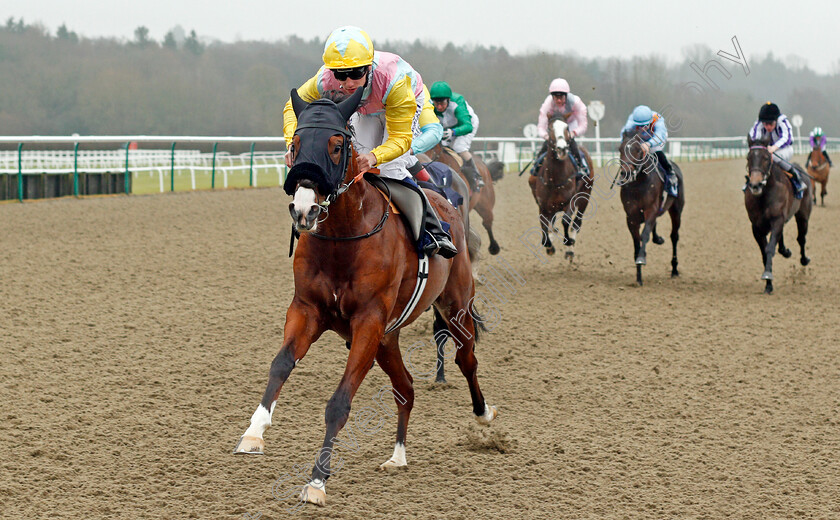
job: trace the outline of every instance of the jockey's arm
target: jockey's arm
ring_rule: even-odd
[[[433,105],[427,100],[424,105],[419,118],[419,125],[421,133],[413,139],[411,149],[415,155],[427,152],[433,148],[437,143],[441,141],[443,134],[443,128],[434,112]]]
[[[454,113],[457,120],[457,126],[452,127],[453,135],[458,136],[467,135],[473,131],[472,119],[466,104],[466,102],[462,97],[463,102],[458,104],[458,105],[455,109]]]
[[[538,136],[543,139],[548,139],[548,124],[549,114],[553,101],[552,97],[549,95],[540,107],[537,126]]]
[[[570,120],[577,121],[577,126],[572,137],[575,137],[584,135],[588,127],[587,122],[587,107],[579,97],[576,97],[576,100],[573,106],[571,114],[569,118]]]
[[[786,118],[781,118],[781,120],[777,122],[777,126],[781,131],[781,135],[779,139],[772,144],[778,149],[782,148],[786,146],[792,145],[792,132],[790,124]]]
[[[417,102],[409,77],[402,77],[392,88],[385,101],[386,128],[388,136],[386,141],[371,151],[377,159],[377,164],[382,164],[397,158],[402,155],[410,149],[413,135],[412,124],[417,108]]]
[[[283,113],[284,121],[284,136],[286,141],[287,147],[292,141],[297,124],[297,119],[292,106],[291,97],[285,105]],[[297,90],[300,97],[308,103],[316,100],[321,97],[317,88],[317,75],[311,78],[307,81]]]
[[[667,128],[663,117],[660,115],[653,128],[653,135],[649,141],[648,141],[653,152],[663,151],[668,137]]]

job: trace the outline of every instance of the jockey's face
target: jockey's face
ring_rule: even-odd
[[[551,93],[554,102],[559,106],[563,105],[566,103],[567,95],[566,93]]]
[[[776,120],[768,122],[763,122],[764,129],[768,132],[769,132],[773,131],[776,127]]]
[[[433,104],[435,112],[441,113],[445,111],[449,103],[449,99],[445,98],[432,99]]]

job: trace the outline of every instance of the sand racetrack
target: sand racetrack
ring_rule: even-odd
[[[303,465],[307,474],[324,434],[324,407],[340,379],[347,353],[340,338],[329,332],[311,348],[280,394],[264,457],[238,457],[231,453],[264,391],[269,365],[282,341],[284,315],[292,294],[287,197],[279,188],[1,204],[0,223],[0,518],[461,518],[840,518],[840,195],[829,194],[826,208],[814,208],[808,245],[811,266],[800,267],[793,224],[786,239],[795,256],[775,259],[775,295],[763,296],[762,267],[742,202],[743,160],[683,164],[688,192],[680,245],[680,279],[670,279],[670,246],[649,246],[644,288],[635,287],[631,242],[617,196],[597,199],[578,238],[577,259],[571,266],[559,255],[543,262],[518,240],[538,219],[525,177],[507,176],[497,186],[496,234],[505,259],[526,284],[497,307],[499,320],[477,346],[480,383],[489,403],[499,406],[500,417],[488,431],[473,421],[466,382],[450,363],[447,387],[415,379],[416,400],[408,432],[408,470],[386,475],[376,469],[392,452],[396,420],[389,417],[380,431],[369,435],[355,430],[356,448],[340,450],[344,466],[329,480],[327,508],[308,506],[292,515],[296,500],[272,497],[274,481]],[[354,410],[369,405],[388,377],[376,366],[357,393]],[[432,320],[425,316],[402,334],[402,349],[430,337]],[[414,365],[432,369],[434,350],[431,346],[414,351]],[[298,477],[282,483],[277,492],[302,483]],[[665,218],[659,229],[666,238],[671,224]],[[496,261],[485,253],[480,270]]]

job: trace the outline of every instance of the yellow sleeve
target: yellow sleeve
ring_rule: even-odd
[[[394,85],[385,102],[386,126],[388,137],[384,143],[372,150],[377,160],[377,165],[396,159],[410,149],[413,135],[412,130],[412,123],[417,109],[416,100],[409,77],[405,77]]]
[[[430,93],[424,83],[423,89],[424,91],[425,101],[419,117],[419,126],[421,129],[428,124],[439,123],[439,119],[434,112],[434,108],[430,100]]]
[[[284,135],[287,145],[292,142],[297,123],[297,119],[292,106],[291,97],[285,105],[283,113],[284,121]],[[307,102],[311,102],[321,97],[317,88],[317,82],[318,74],[308,80],[298,89],[298,93],[303,100]]]

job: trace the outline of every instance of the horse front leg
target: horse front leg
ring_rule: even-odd
[[[347,422],[353,397],[367,374],[371,368],[380,344],[383,340],[385,319],[384,314],[380,315],[368,312],[357,315],[351,322],[352,342],[345,370],[339,386],[328,402],[325,412],[326,434],[311,474],[311,481],[301,490],[300,501],[323,506],[326,502],[325,484],[332,472],[340,470],[341,466],[331,470],[331,461],[337,436]],[[348,446],[356,446],[354,433],[350,430],[349,437],[354,440],[345,444]]]
[[[550,226],[551,223],[554,216],[553,214],[540,211],[540,223],[543,234],[542,235],[542,244],[546,249],[546,253],[549,255],[555,255],[556,250],[551,241],[550,235],[553,231]]]
[[[777,217],[770,223],[770,237],[765,249],[765,269],[761,279],[766,281],[765,294],[771,294],[773,290],[772,279],[773,281],[772,265],[776,247],[784,225],[784,219],[781,217]]]
[[[792,252],[785,246],[784,241],[784,233],[782,228],[779,235],[778,252],[785,258],[789,258],[792,256]]]
[[[269,373],[269,378],[263,398],[251,418],[249,427],[241,437],[234,450],[234,454],[264,454],[263,434],[270,425],[273,412],[280,390],[299,360],[303,358],[311,345],[323,332],[320,316],[317,308],[303,305],[294,300],[287,312],[284,330],[284,344],[272,362]]]
[[[482,219],[482,224],[488,234],[489,242],[488,250],[491,255],[497,255],[500,251],[500,247],[494,236],[492,227],[494,222],[493,205],[488,201],[488,197],[485,193],[486,187],[481,190],[482,195],[475,207],[476,211]]]
[[[380,466],[380,469],[385,470],[407,466],[405,447],[407,429],[410,413],[413,407],[414,399],[413,378],[403,362],[398,342],[398,332],[385,339],[380,346],[376,356],[377,362],[390,378],[392,393],[398,409],[398,419],[396,440],[393,454],[391,458]],[[384,403],[379,402],[384,408]]]
[[[805,251],[806,237],[809,223],[808,218],[804,215],[797,213],[795,216],[798,234],[797,241],[800,246],[801,256],[800,261],[801,265],[806,266],[810,263],[810,258],[806,256]]]
[[[672,229],[670,234],[670,238],[672,243],[672,268],[671,277],[679,277],[679,272],[677,268],[678,264],[677,251],[677,244],[679,240],[679,230],[681,223],[681,210],[677,208],[676,204],[671,207],[669,211],[671,219]]]
[[[639,286],[643,286],[641,270],[642,266],[638,261],[640,250],[640,246],[641,242],[640,237],[640,222],[634,217],[628,215],[626,221],[634,243],[634,259],[636,259],[636,281]]]

